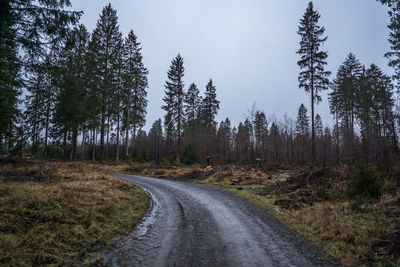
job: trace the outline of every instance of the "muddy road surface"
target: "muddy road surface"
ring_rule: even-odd
[[[126,175],[114,175],[128,181],[142,188],[148,193],[152,200],[151,209],[143,221],[132,234],[127,237],[114,240],[110,249],[103,256],[102,265],[109,266],[276,266],[336,266],[335,262],[307,242],[301,239],[298,235],[281,224],[265,212],[244,200],[228,192],[222,190],[201,185],[161,179],[157,179]]]

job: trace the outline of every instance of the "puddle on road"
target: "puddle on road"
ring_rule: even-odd
[[[137,225],[136,230],[134,236],[139,237],[140,237],[146,234],[151,227],[155,224],[156,215],[159,209],[159,202],[156,196],[146,189],[144,189],[144,190],[149,197],[151,202],[151,211],[145,216],[143,221]]]

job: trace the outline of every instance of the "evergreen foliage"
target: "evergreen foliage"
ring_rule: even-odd
[[[314,10],[313,3],[309,2],[307,9],[303,17],[300,21],[300,24],[297,33],[301,36],[300,49],[296,52],[300,55],[301,59],[297,64],[303,71],[300,72],[298,79],[300,88],[304,88],[306,92],[309,92],[311,96],[311,118],[312,140],[312,160],[314,163],[315,157],[315,138],[314,115],[314,103],[318,104],[322,99],[320,95],[320,91],[328,89],[330,72],[325,70],[328,55],[327,52],[320,50],[321,46],[327,39],[327,37],[323,37],[325,30],[325,28],[318,25],[320,14]]]
[[[181,139],[184,122],[184,85],[183,78],[184,74],[183,59],[179,54],[172,60],[168,74],[168,79],[165,84],[165,93],[166,95],[163,99],[165,103],[162,107],[166,112],[164,119],[164,122],[166,126],[166,133],[168,138],[175,139],[176,137],[178,144],[178,162],[181,146]]]
[[[354,169],[348,182],[348,188],[347,192],[350,198],[354,198],[358,197],[369,198],[376,198],[381,195],[384,184],[384,182],[379,173],[376,169],[376,167],[371,164],[367,162],[360,162],[356,169]]]

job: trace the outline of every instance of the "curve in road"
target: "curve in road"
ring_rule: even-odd
[[[298,234],[288,229],[262,210],[242,199],[226,191],[202,185],[161,179],[149,178],[127,175],[114,175],[144,189],[152,199],[152,208],[145,220],[138,226],[135,232],[126,238],[115,240],[111,249],[104,254],[102,264],[108,266],[336,266],[337,263],[298,236]]]

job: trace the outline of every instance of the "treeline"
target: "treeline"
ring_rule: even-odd
[[[331,73],[325,69],[329,53],[320,49],[327,40],[324,27],[319,25],[320,15],[310,2],[300,22],[298,32],[300,39],[299,58],[299,87],[304,89],[310,96],[310,113],[304,104],[300,104],[296,120],[285,116],[280,120],[253,106],[246,119],[237,126],[232,125],[228,118],[217,124],[216,119],[220,104],[214,82],[211,78],[203,90],[194,83],[185,84],[184,79],[185,70],[183,58],[179,55],[172,60],[165,84],[165,92],[163,110],[165,115],[154,122],[148,132],[144,131],[147,103],[148,72],[143,63],[140,43],[132,30],[124,39],[119,29],[117,13],[110,4],[103,8],[94,31],[90,34],[84,25],[78,25],[80,13],[65,11],[64,7],[69,5],[68,1],[7,1],[1,16],[0,50],[1,88],[0,110],[1,114],[0,147],[2,153],[17,154],[32,154],[38,156],[77,159],[105,160],[162,161],[190,164],[196,162],[205,162],[208,157],[215,163],[255,163],[257,158],[266,163],[287,164],[300,164],[309,163],[324,165],[355,162],[361,158],[387,165],[398,160],[399,152],[398,136],[400,120],[396,108],[393,80],[398,82],[399,74],[392,78],[385,74],[374,64],[366,68],[351,52],[339,68],[334,78],[330,80]],[[398,2],[382,1],[390,7],[392,52],[387,54],[393,67],[398,73],[398,36],[399,23],[394,17],[400,13]],[[329,90],[329,106],[335,122],[333,127],[323,123],[316,111],[316,104],[321,103],[321,90]],[[20,104],[22,90],[26,91],[25,99]]]

